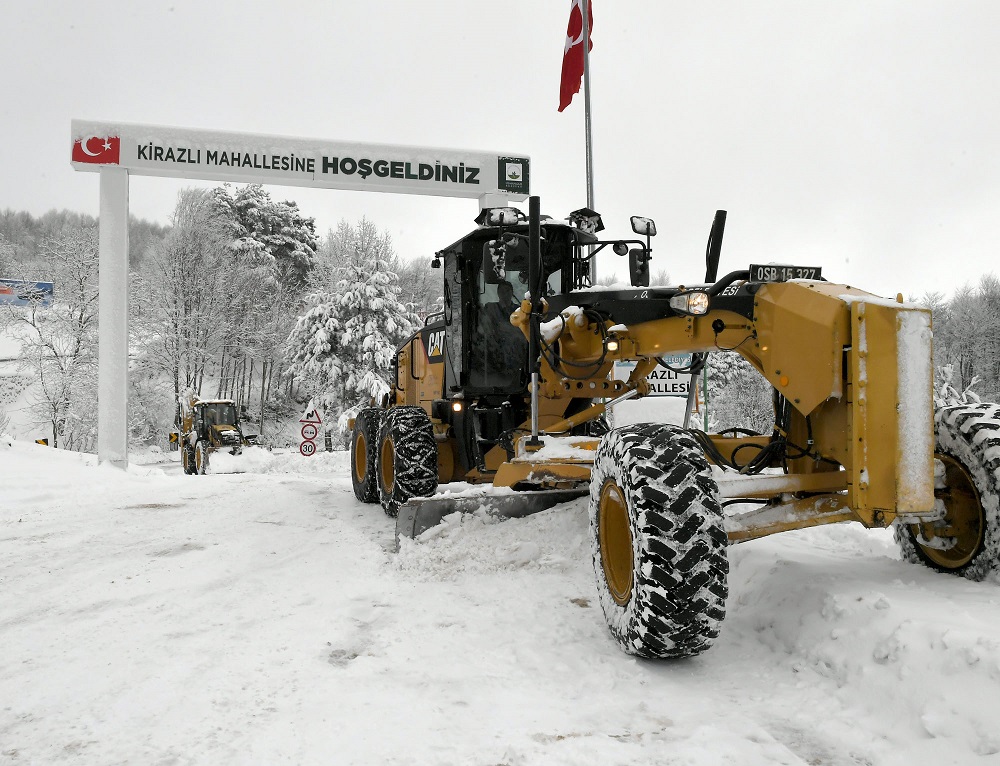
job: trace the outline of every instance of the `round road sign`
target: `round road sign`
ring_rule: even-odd
[[[304,456],[310,456],[314,454],[316,450],[316,445],[314,441],[308,440],[304,440],[300,445],[300,453]]]
[[[313,440],[318,434],[318,429],[316,425],[312,423],[305,423],[301,429],[301,434],[304,440]]]

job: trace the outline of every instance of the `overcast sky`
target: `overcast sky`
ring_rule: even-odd
[[[628,233],[628,215],[648,215],[658,222],[653,268],[668,270],[676,283],[703,278],[705,241],[716,208],[729,210],[721,272],[763,261],[822,266],[825,277],[885,295],[951,291],[998,268],[995,226],[1000,202],[1000,2],[948,0],[701,2],[595,0],[592,78],[596,204],[611,235]],[[560,69],[570,0],[473,0],[273,2],[186,0],[87,3],[51,0],[8,5],[0,30],[3,79],[0,148],[0,206],[40,214],[53,207],[98,213],[98,175],[73,171],[70,164],[72,118],[344,140],[517,152],[532,157],[532,189],[546,214],[561,218],[586,202],[582,94],[564,113],[557,113]],[[466,233],[478,209],[473,200],[272,187],[272,197],[295,200],[323,234],[340,220],[368,217],[391,234],[403,257],[425,257]],[[168,223],[179,188],[200,183],[133,176],[130,195],[133,215]]]

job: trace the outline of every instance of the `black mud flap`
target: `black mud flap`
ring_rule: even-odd
[[[441,495],[429,497],[412,498],[400,507],[396,522],[396,547],[401,537],[414,538],[440,523],[444,517],[457,512],[473,513],[481,509],[494,516],[508,518],[519,518],[543,511],[561,503],[571,501],[589,494],[589,487],[566,490],[523,491],[501,494],[484,493],[471,495]]]

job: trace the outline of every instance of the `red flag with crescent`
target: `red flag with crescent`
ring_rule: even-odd
[[[582,0],[572,0],[571,11],[567,31],[562,68],[560,91],[560,105],[558,111],[562,112],[571,102],[574,95],[579,92],[584,72],[584,57]],[[593,26],[592,0],[587,1],[589,30],[592,34]],[[588,51],[593,49],[592,39],[588,39],[589,46]]]
[[[72,161],[76,162],[96,164],[120,164],[120,138],[116,136],[104,137],[88,136],[74,142],[72,153]]]

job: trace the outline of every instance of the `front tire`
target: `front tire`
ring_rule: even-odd
[[[988,402],[942,408],[935,413],[936,450],[935,499],[943,502],[945,514],[943,520],[915,525],[895,524],[894,535],[905,560],[980,582],[992,572],[1000,572],[1000,405]]]
[[[725,613],[728,574],[727,539],[715,480],[698,444],[686,430],[667,424],[640,424],[615,429],[603,437],[596,454],[591,486],[590,521],[593,561],[601,604],[611,633],[625,652],[646,658],[674,658],[692,656],[709,649],[718,635]]]
[[[379,497],[377,477],[378,453],[380,424],[383,410],[376,408],[366,408],[359,411],[355,419],[351,445],[352,484],[356,497],[361,501],[367,503],[378,503]]]
[[[391,517],[397,517],[400,506],[412,497],[430,496],[436,491],[438,475],[437,448],[430,419],[422,408],[414,406],[397,406],[385,411],[379,433],[377,478],[379,499],[386,514]]]

